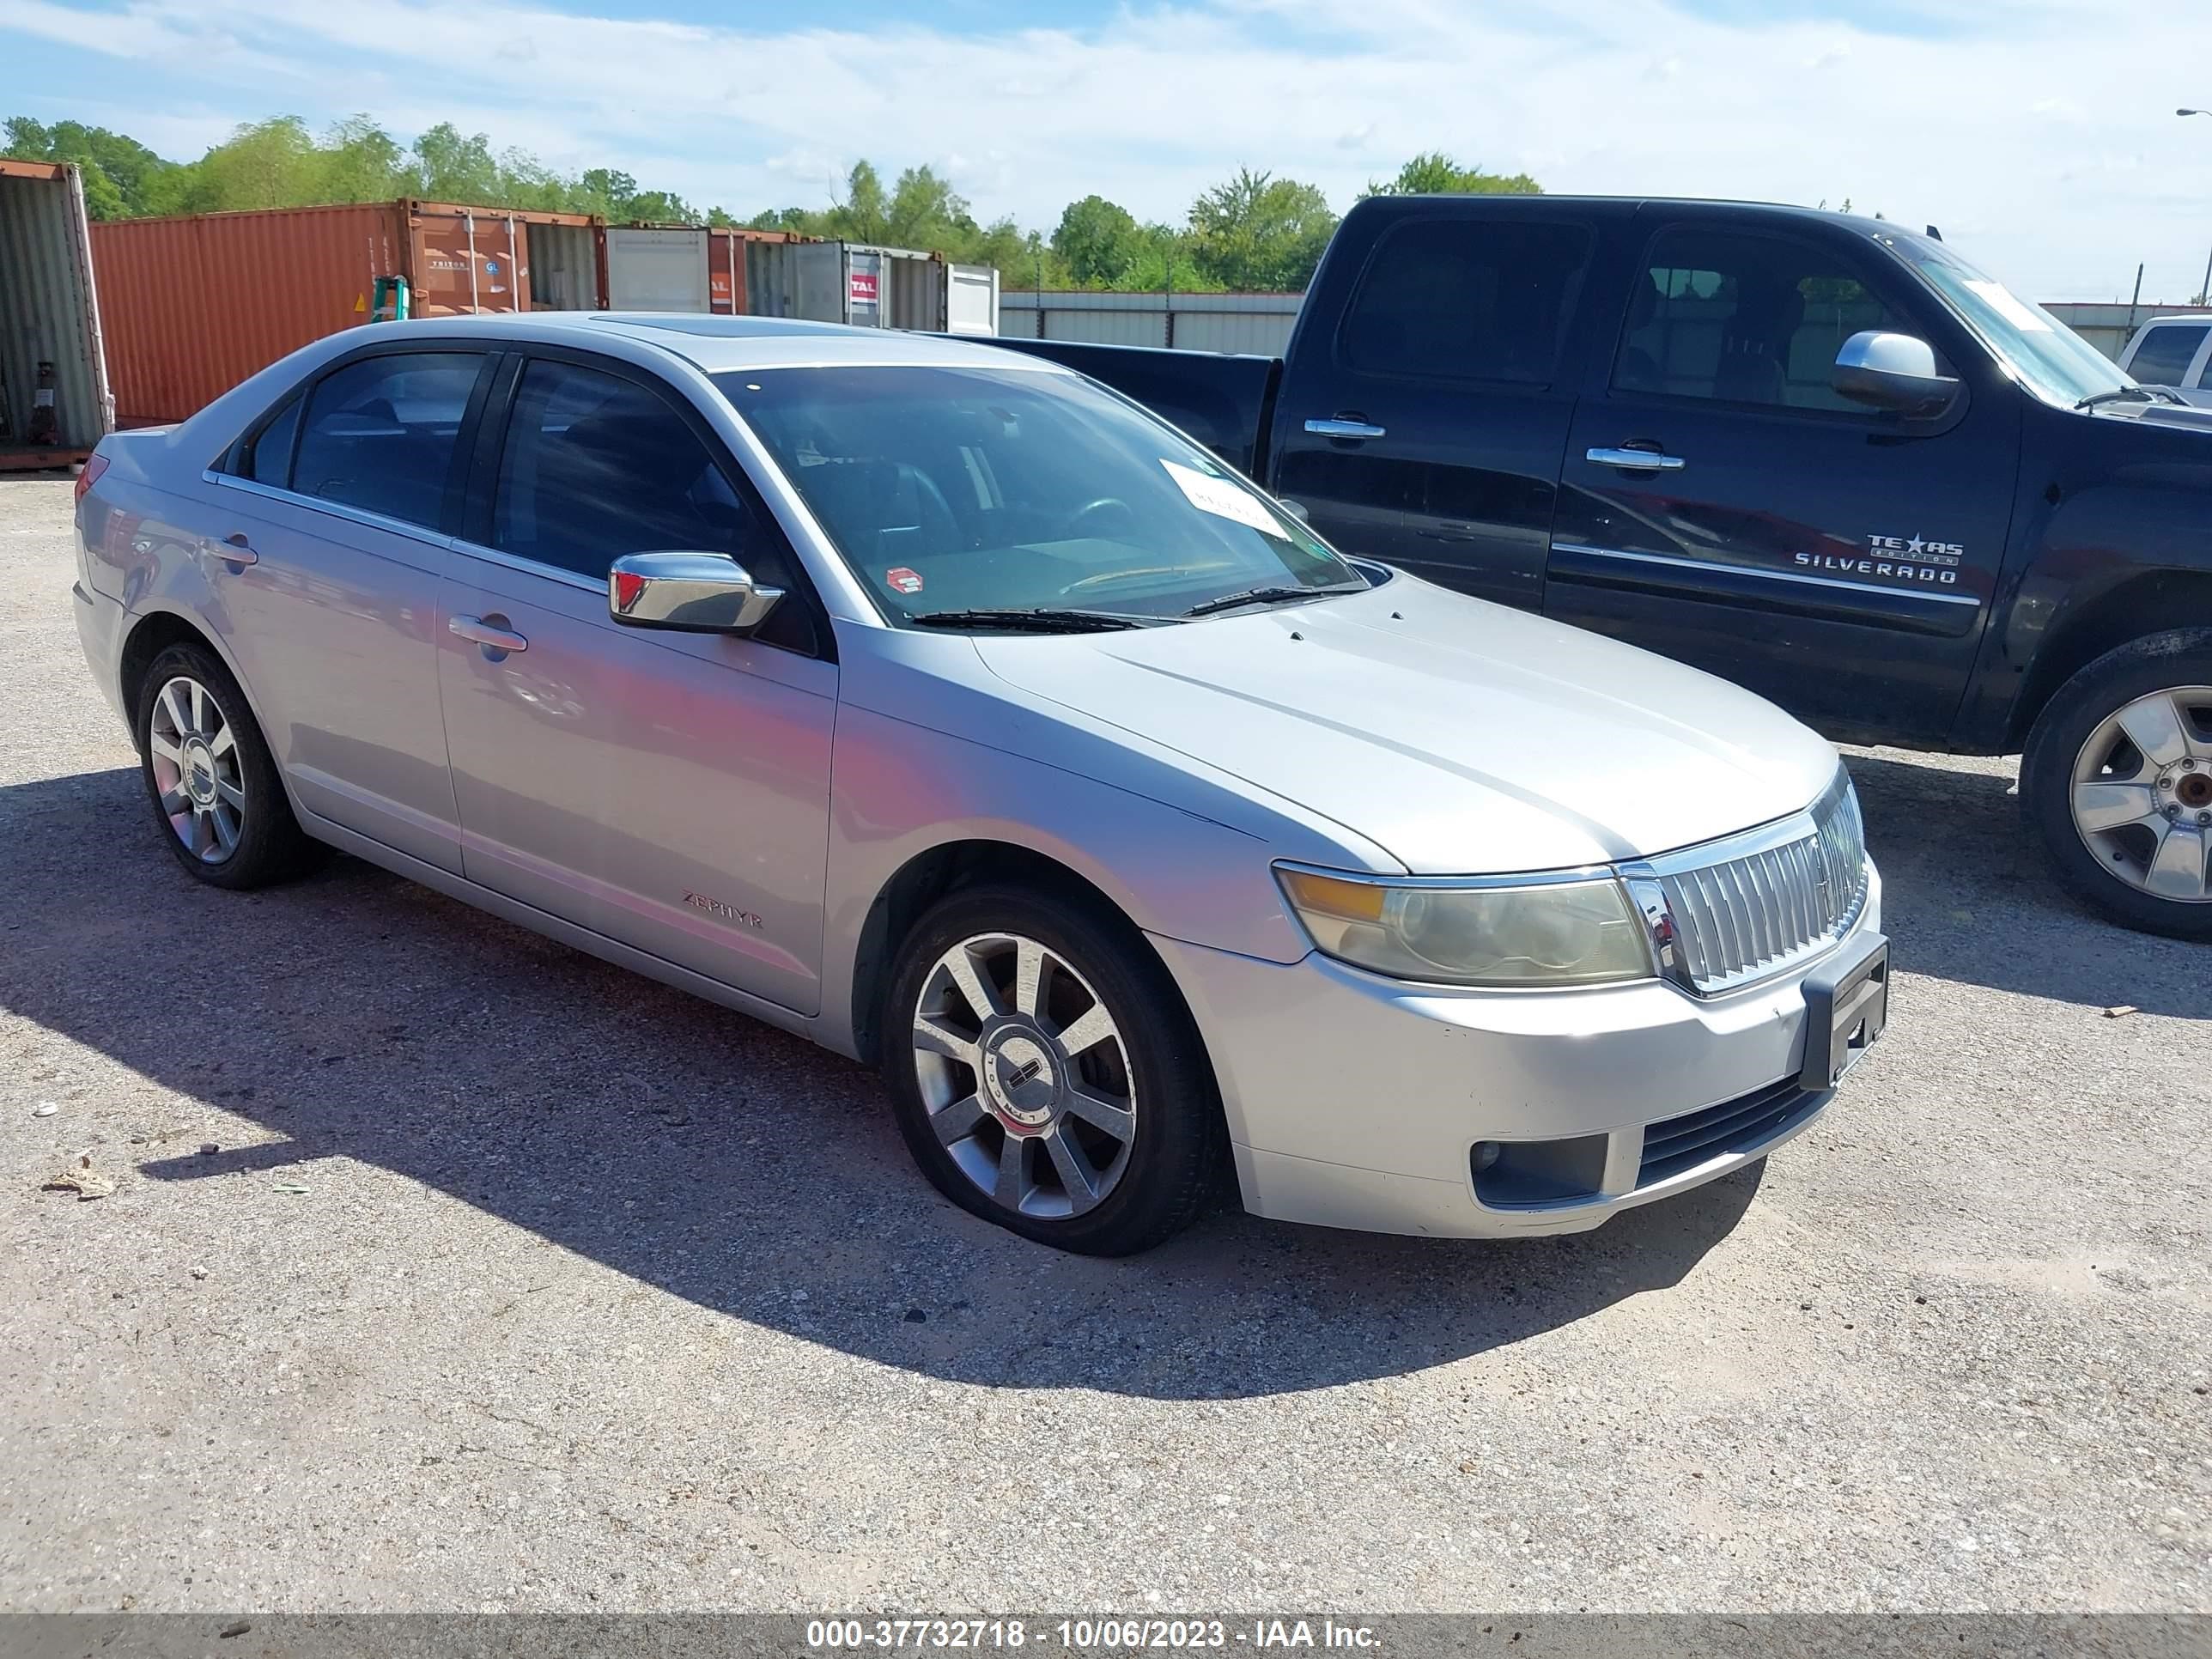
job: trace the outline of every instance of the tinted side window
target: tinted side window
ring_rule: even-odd
[[[2183,383],[2183,378],[2208,331],[2207,325],[2166,325],[2149,328],[2140,342],[2127,371],[2138,383],[2176,386]]]
[[[463,416],[483,360],[476,353],[386,354],[359,360],[321,379],[308,393],[290,485],[296,492],[432,528],[438,526]]]
[[[678,411],[655,392],[617,375],[564,362],[534,361],[527,364],[516,388],[494,495],[491,544],[505,551],[604,581],[614,559],[627,553],[663,550],[700,550],[731,554],[761,584],[784,589],[787,596],[757,637],[803,653],[818,648],[811,608],[802,596],[806,584],[781,532],[748,489],[735,483]]]
[[[303,399],[296,395],[289,400],[282,410],[266,423],[242,449],[236,470],[237,476],[278,488],[288,487],[294,442],[297,434]]]
[[[1552,377],[1590,250],[1591,236],[1579,226],[1434,218],[1402,223],[1386,233],[1348,309],[1340,340],[1345,361],[1352,368],[1421,377],[1547,384]]]
[[[1824,250],[1784,238],[1686,228],[1667,231],[1656,239],[1635,283],[1612,383],[1621,389],[1792,408],[1866,412],[1833,391],[1830,378],[1837,353],[1852,334],[1874,328],[1912,332],[1844,264]]]
[[[647,550],[707,550],[744,556],[751,514],[699,438],[666,401],[641,384],[568,363],[539,361],[528,363],[517,389],[495,489],[492,543],[503,550],[603,580],[616,556]]]

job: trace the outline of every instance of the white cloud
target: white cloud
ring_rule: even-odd
[[[2172,12],[2139,22],[2087,0],[2029,0],[1994,19],[1979,5],[1932,3],[1923,34],[1879,34],[1848,19],[1720,23],[1661,0],[1624,0],[1603,9],[1549,0],[1478,9],[1428,0],[1213,0],[1113,13],[1094,27],[957,34],[918,26],[769,31],[599,19],[513,1],[395,0],[301,7],[294,0],[134,0],[98,28],[49,0],[14,0],[0,18],[9,28],[129,57],[198,122],[213,106],[244,119],[289,109],[323,121],[363,107],[402,131],[448,118],[567,166],[617,164],[648,182],[738,210],[818,200],[852,158],[949,166],[980,213],[1048,228],[1066,200],[1097,191],[1146,218],[1178,218],[1197,191],[1243,165],[1314,179],[1341,206],[1372,176],[1421,149],[1538,176],[1552,190],[1853,202],[1914,226],[1930,222],[2022,289],[2045,298],[2124,296],[2139,258],[2150,264],[2145,291],[2175,297],[2194,290],[2212,229],[2212,122],[2181,123],[2170,112],[2202,88],[2155,84],[2159,66],[2212,60],[2212,15]],[[136,107],[175,114],[143,85]],[[147,118],[112,123],[154,136]]]

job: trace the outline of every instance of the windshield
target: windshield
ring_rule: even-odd
[[[1104,390],[1068,374],[1020,368],[856,365],[717,374],[714,382],[755,431],[843,556],[895,623],[976,611],[1040,610],[1102,612],[1142,621],[1180,619],[1207,602],[1258,589],[1293,589],[1287,596],[1363,584],[1358,574],[1307,530],[1210,455]]]
[[[2021,301],[2005,288],[1939,244],[1912,238],[1881,238],[1923,278],[2030,389],[2047,401],[2071,409],[2087,398],[2132,387],[2136,383],[2081,337],[2040,307]]]

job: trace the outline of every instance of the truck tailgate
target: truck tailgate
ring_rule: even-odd
[[[1280,358],[1018,337],[998,337],[988,343],[1048,359],[1088,375],[1136,400],[1188,434],[1247,477],[1257,480],[1265,464],[1262,446],[1283,365]]]

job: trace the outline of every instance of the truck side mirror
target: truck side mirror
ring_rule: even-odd
[[[1958,390],[1960,381],[1940,373],[1933,348],[1917,337],[1871,329],[1854,334],[1840,348],[1832,374],[1832,386],[1840,396],[1875,408],[1905,414],[1929,414],[1948,404]]]

